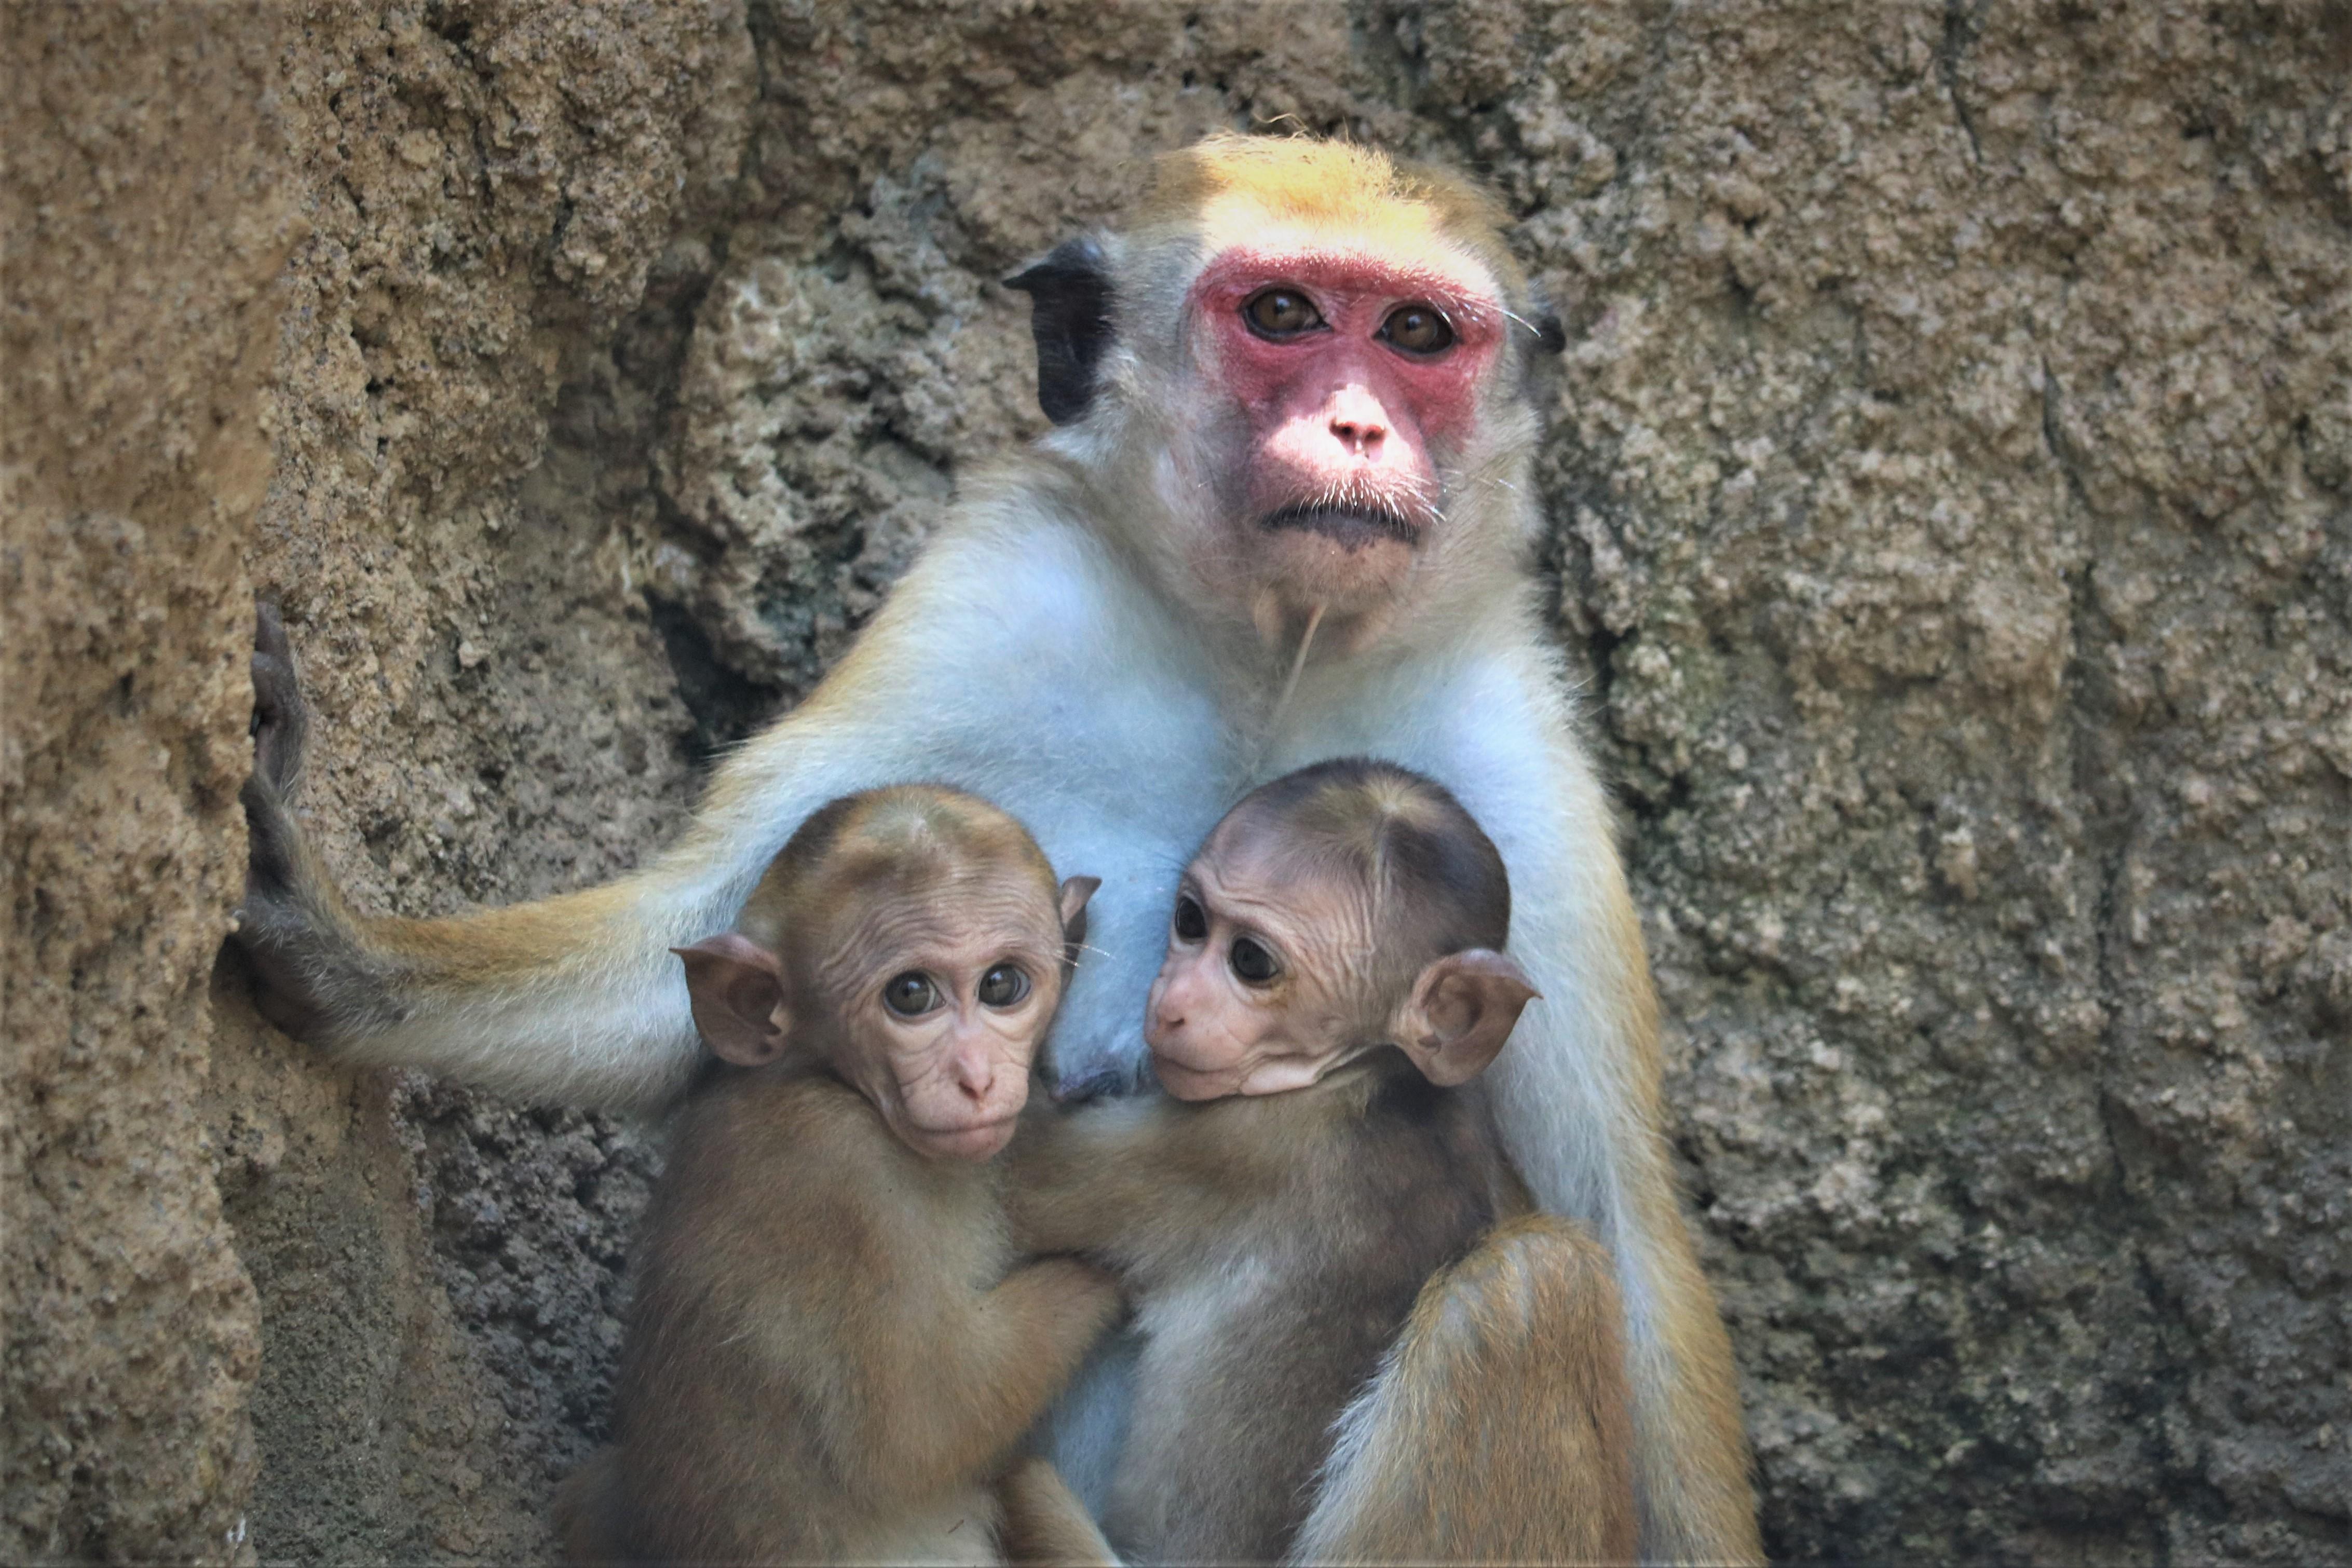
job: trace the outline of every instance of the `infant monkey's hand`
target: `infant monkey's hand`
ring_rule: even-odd
[[[1037,1260],[1016,1270],[1015,1275],[1043,1305],[1043,1312],[1055,1333],[1087,1343],[1124,1317],[1128,1302],[1118,1278],[1105,1269],[1075,1257],[1056,1256]]]

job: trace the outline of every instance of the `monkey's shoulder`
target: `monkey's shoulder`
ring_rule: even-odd
[[[730,1159],[743,1155],[798,1160],[820,1151],[835,1155],[889,1135],[879,1116],[856,1091],[829,1072],[772,1067],[759,1069],[722,1068],[702,1080],[673,1122],[671,1162],[698,1161],[717,1152]]]
[[[1524,1202],[1482,1084],[1437,1087],[1406,1066],[1380,1059],[1293,1095],[1266,1096],[1262,1102],[1269,1147],[1286,1151],[1294,1166],[1291,1185],[1305,1189],[1311,1205],[1329,1224],[1344,1214],[1391,1215],[1398,1228],[1427,1231],[1427,1246],[1449,1253]]]
[[[939,693],[1010,688],[1033,692],[1062,707],[1071,676],[1158,686],[1196,662],[1197,649],[1158,596],[1142,588],[1073,504],[1049,504],[1029,486],[1052,475],[1032,463],[976,480],[978,491],[935,536],[877,616],[875,636],[861,640],[826,682],[815,706],[830,711],[841,695],[872,696],[877,677],[902,685],[910,670]],[[991,727],[1002,722],[1001,707],[960,716],[956,704],[933,701],[931,723]],[[1149,673],[1138,674],[1134,658],[1105,659],[1105,648],[1139,642],[1154,655]],[[879,655],[887,647],[898,669],[886,672]],[[1007,477],[1029,482],[1004,488]]]

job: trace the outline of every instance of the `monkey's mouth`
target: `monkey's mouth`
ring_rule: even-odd
[[[1422,528],[1402,510],[1383,505],[1360,502],[1334,503],[1300,503],[1283,507],[1261,519],[1260,529],[1269,533],[1288,530],[1309,532],[1330,539],[1351,551],[1380,542],[1400,542],[1416,548],[1422,539]]]
[[[909,1139],[921,1152],[934,1158],[973,1161],[988,1159],[1009,1141],[1017,1124],[1017,1116],[1009,1116],[984,1123],[930,1127],[910,1124],[907,1130]]]

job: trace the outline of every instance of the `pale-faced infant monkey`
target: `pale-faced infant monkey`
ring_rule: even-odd
[[[814,814],[774,859],[730,931],[680,949],[695,1019],[715,1059],[687,1099],[646,1226],[616,1397],[614,1443],[566,1485],[557,1514],[570,1556],[587,1562],[1003,1562],[998,1477],[1017,1443],[1121,1309],[1111,1277],[1070,1258],[1016,1262],[994,1166],[1026,1098],[1033,1051],[1061,998],[1066,958],[1094,880],[1057,882],[1026,830],[985,801],[943,788],[904,786],[845,797]],[[1055,1484],[1029,1467],[1013,1482],[1025,1533],[1035,1534],[1036,1495]],[[1093,1526],[1071,1499],[1069,1526],[1089,1536]]]
[[[1272,1563],[1293,1549],[1343,1408],[1370,1380],[1425,1284],[1530,1203],[1507,1160],[1477,1077],[1503,1047],[1536,988],[1504,948],[1510,919],[1507,872],[1493,843],[1448,791],[1392,764],[1349,758],[1309,767],[1250,793],[1213,831],[1179,882],[1165,961],[1149,996],[1146,1035],[1166,1102],[1120,1102],[1028,1120],[1013,1157],[1015,1230],[1029,1246],[1100,1258],[1123,1274],[1145,1339],[1127,1445],[1114,1478],[1106,1529],[1114,1545],[1150,1562]],[[1630,1561],[1636,1544],[1623,1346],[1604,1256],[1571,1225],[1538,1216],[1519,1221],[1517,1245],[1549,1251],[1582,1281],[1550,1328],[1577,1392],[1497,1427],[1440,1414],[1415,1434],[1421,1470],[1461,1469],[1470,1484],[1424,1508],[1410,1556],[1559,1563]],[[1518,1471],[1569,1492],[1543,1522],[1518,1518],[1511,1486],[1479,1485],[1481,1469]],[[1302,1561],[1358,1561],[1389,1555],[1395,1541],[1343,1529],[1303,1542]],[[1443,1286],[1426,1334],[1445,1334]]]
[[[1507,1155],[1544,1210],[1580,1219],[1606,1249],[1623,1311],[1645,1557],[1754,1562],[1759,1552],[1729,1348],[1679,1210],[1662,1130],[1656,1004],[1602,787],[1570,721],[1529,548],[1546,531],[1536,474],[1544,356],[1563,340],[1504,236],[1505,214],[1471,183],[1357,145],[1226,135],[1166,155],[1122,227],[1070,240],[1013,281],[1031,296],[1047,436],[992,472],[972,474],[884,608],[814,695],[722,762],[693,826],[671,851],[613,885],[449,921],[381,920],[349,911],[265,785],[256,798],[253,869],[237,939],[256,956],[265,1010],[350,1060],[433,1069],[530,1098],[659,1106],[685,1086],[699,1050],[671,947],[726,925],[793,827],[825,800],[876,783],[935,779],[1003,802],[1055,858],[1106,878],[1088,912],[1091,946],[1057,1019],[1045,1067],[1059,1092],[1126,1093],[1143,1081],[1137,1019],[1160,961],[1176,872],[1229,800],[1304,763],[1358,753],[1387,757],[1444,782],[1486,829],[1510,870],[1515,956],[1541,993],[1486,1080]],[[1360,1444],[1318,1494],[1328,1507],[1362,1509],[1419,1483],[1407,1424],[1420,1409],[1507,1407],[1552,1329],[1525,1316],[1506,1235],[1496,1257],[1447,1276],[1458,1320],[1498,1336],[1484,1354],[1447,1357],[1409,1340],[1381,1372]],[[1054,1451],[1068,1475],[1100,1474],[1118,1437],[1116,1419],[1061,1425]],[[268,650],[256,682],[265,728],[291,709]],[[1509,1505],[1532,1516],[1554,1506],[1553,1489],[1531,1487]]]

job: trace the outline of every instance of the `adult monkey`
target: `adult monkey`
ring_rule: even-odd
[[[1570,727],[1524,559],[1542,523],[1530,497],[1538,422],[1526,386],[1530,355],[1559,346],[1480,192],[1361,148],[1303,140],[1216,137],[1167,158],[1126,232],[1068,242],[1011,283],[1034,296],[1041,404],[1058,427],[1025,455],[974,481],[852,651],[806,702],[724,763],[683,842],[638,874],[599,889],[442,922],[354,915],[299,838],[271,756],[299,726],[299,698],[268,623],[257,665],[264,764],[247,793],[256,846],[241,933],[271,1017],[352,1060],[422,1067],[526,1096],[644,1108],[670,1099],[697,1059],[687,992],[667,950],[725,925],[803,816],[835,796],[897,781],[937,779],[1000,802],[1029,825],[1053,861],[1101,874],[1083,964],[1054,1031],[1052,1073],[1063,1092],[1123,1092],[1138,1083],[1142,1015],[1179,868],[1232,799],[1265,779],[1334,755],[1379,755],[1438,779],[1483,823],[1507,862],[1517,907],[1513,950],[1542,992],[1493,1078],[1506,1145],[1542,1207],[1587,1222],[1615,1260],[1627,1338],[1645,1558],[1751,1562],[1760,1557],[1728,1345],[1677,1207],[1659,1128],[1656,1007],[1603,796]],[[1478,1542],[1444,1534],[1444,1487],[1497,1483],[1432,1448],[1437,1412],[1488,1443],[1540,1336],[1520,1259],[1473,1256],[1349,1417],[1317,1505],[1318,1539],[1355,1541],[1380,1556],[1487,1556]],[[1436,1490],[1419,1537],[1387,1500]]]

